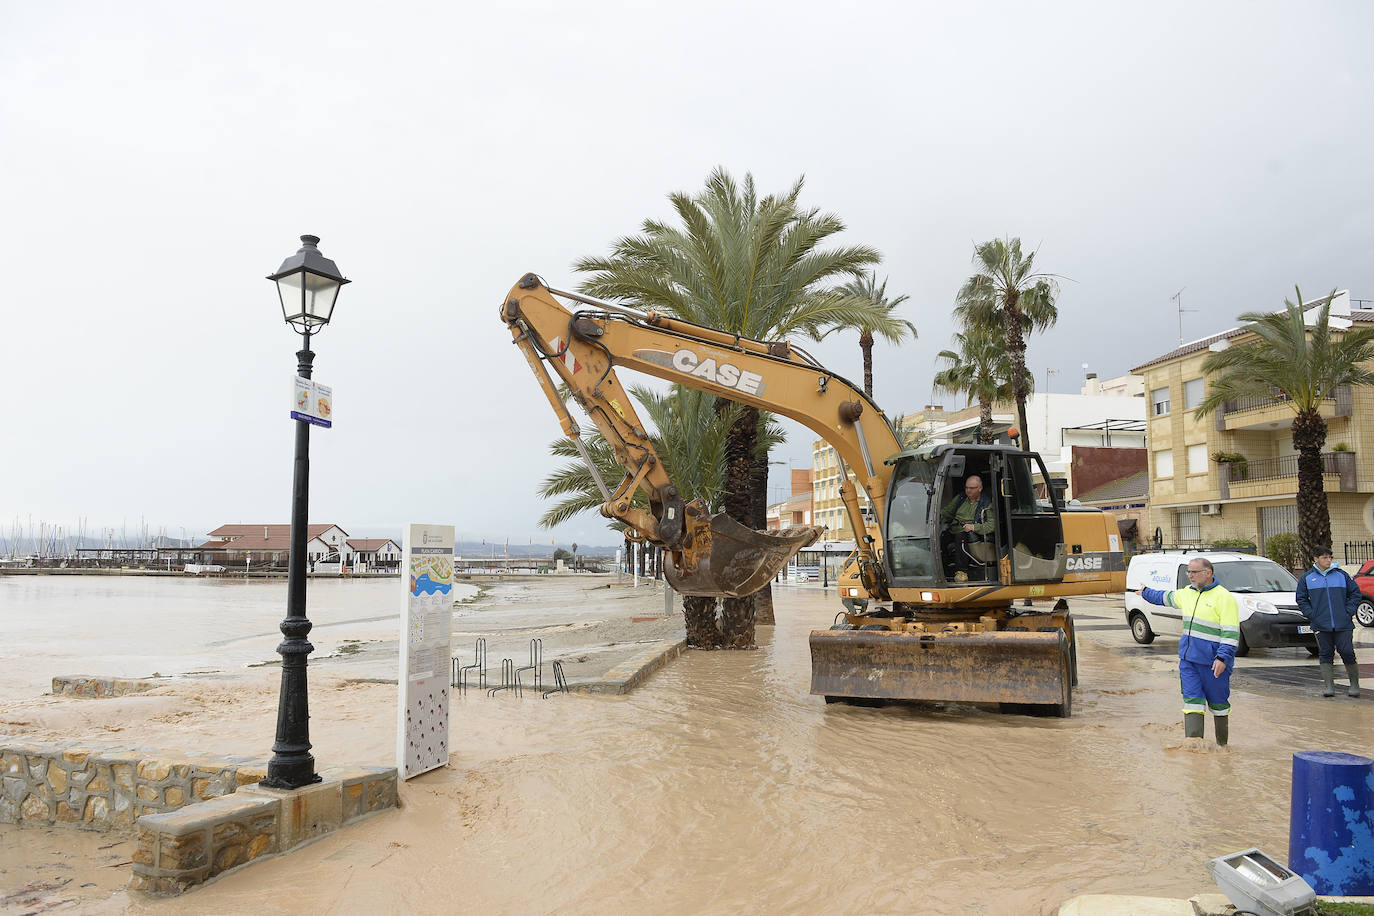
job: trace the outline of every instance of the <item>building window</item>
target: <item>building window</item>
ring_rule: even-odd
[[[1156,389],[1151,392],[1152,416],[1158,416],[1167,415],[1170,411],[1170,389],[1166,386],[1161,388]]]
[[[1197,542],[1201,540],[1200,527],[1200,514],[1197,508],[1177,510],[1175,514],[1176,539],[1179,544]]]
[[[1188,475],[1207,474],[1208,466],[1208,457],[1205,444],[1196,444],[1187,446]]]
[[[1174,476],[1173,459],[1173,454],[1171,449],[1165,449],[1154,452],[1155,470],[1154,478],[1170,478]]]
[[[1200,405],[1204,396],[1204,380],[1201,378],[1191,380],[1184,382],[1184,388],[1185,408],[1189,410],[1194,409]]]

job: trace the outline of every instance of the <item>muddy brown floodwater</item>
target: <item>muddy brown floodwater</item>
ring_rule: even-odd
[[[481,911],[504,913],[1050,913],[1075,893],[1126,893],[1183,897],[1213,889],[1203,867],[1208,858],[1256,845],[1285,860],[1292,752],[1320,748],[1370,754],[1374,702],[1321,698],[1310,689],[1274,687],[1238,672],[1231,749],[1182,742],[1173,644],[1133,645],[1115,599],[1077,601],[1080,680],[1070,720],[1005,715],[975,706],[898,705],[875,709],[827,705],[809,693],[808,631],[831,623],[834,599],[817,589],[777,589],[777,627],[762,629],[758,652],[688,652],[628,697],[469,695],[454,700],[451,764],[403,786],[403,807],[284,856],[232,873],[176,901],[155,901],[116,889],[83,890],[76,904],[88,911],[247,913],[304,912],[352,913]],[[312,698],[312,736],[321,762],[391,764],[395,685],[326,682]],[[201,712],[233,718],[232,731],[271,730],[274,692],[269,682],[226,710]],[[1306,654],[1284,649],[1262,663],[1310,667]],[[0,835],[7,848],[27,835],[7,826]]]

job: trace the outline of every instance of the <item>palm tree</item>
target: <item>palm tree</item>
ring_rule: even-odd
[[[971,402],[976,400],[980,408],[980,420],[975,438],[978,443],[992,443],[992,407],[995,402],[1011,400],[1014,396],[1014,387],[1010,382],[1013,369],[1010,355],[1000,336],[977,328],[954,334],[957,350],[943,350],[936,356],[946,364],[934,377],[935,387],[953,394],[966,394]],[[1033,378],[1030,370],[1022,368],[1025,391],[1033,391]]]
[[[859,342],[862,354],[864,391],[871,399],[873,392],[872,352],[874,342],[874,333],[878,333],[891,343],[898,344],[907,338],[914,339],[918,336],[916,328],[909,320],[896,319],[894,323],[889,321],[895,308],[909,298],[905,294],[889,300],[885,294],[886,278],[881,285],[876,283],[876,272],[871,272],[842,284],[838,291],[859,300],[871,303],[878,309],[883,320],[880,326],[869,317],[852,328],[860,331]]]
[[[871,246],[820,247],[845,227],[836,216],[800,207],[801,178],[784,194],[759,197],[751,174],[740,185],[721,167],[709,175],[705,190],[693,196],[679,191],[668,197],[682,225],[647,219],[640,235],[619,239],[608,257],[587,257],[576,263],[576,269],[590,274],[581,291],[646,310],[657,310],[703,325],[755,339],[775,339],[798,334],[818,340],[828,328],[871,323],[876,333],[889,336],[900,321],[869,301],[861,301],[832,287],[832,282],[860,277],[881,258]],[[724,499],[725,512],[748,527],[763,528],[766,523],[767,454],[758,450],[759,410],[745,406],[728,436],[725,459],[729,482]],[[750,598],[726,599],[722,617],[727,647],[754,647],[754,603]]]
[[[666,471],[686,499],[700,498],[710,511],[720,511],[727,483],[723,459],[727,433],[744,408],[731,402],[718,412],[714,397],[700,390],[674,384],[666,395],[642,386],[632,386],[629,391],[657,430],[652,440]],[[585,463],[577,460],[555,471],[540,485],[539,494],[545,498],[559,496],[564,498],[545,512],[539,524],[550,528],[586,511],[595,511],[605,499]],[[721,628],[716,616],[716,599],[709,597],[684,596],[684,614],[688,645],[697,648],[718,648],[724,643]],[[605,481],[615,480],[623,474],[610,447],[599,434],[584,436],[584,444]],[[781,443],[784,434],[767,413],[761,415],[766,426],[759,438],[767,446]],[[580,454],[571,439],[556,440],[551,450],[558,457],[580,459]],[[643,507],[645,497],[637,492],[635,502]],[[611,526],[621,531],[625,527],[617,522]]]
[[[1293,445],[1298,454],[1298,484],[1296,500],[1299,519],[1299,537],[1305,557],[1310,557],[1312,548],[1332,542],[1328,500],[1323,486],[1321,449],[1326,439],[1327,427],[1319,412],[1321,404],[1338,386],[1374,386],[1374,374],[1366,365],[1374,356],[1374,328],[1351,329],[1333,337],[1329,324],[1329,307],[1335,292],[1318,302],[1315,320],[1308,326],[1303,299],[1299,288],[1295,288],[1296,302],[1285,300],[1283,311],[1271,313],[1251,312],[1241,314],[1242,329],[1255,337],[1208,355],[1201,366],[1209,389],[1193,415],[1204,418],[1230,400],[1247,397],[1281,397],[1296,414],[1291,426]]]
[[[909,423],[905,415],[899,415],[889,420],[889,424],[894,435],[902,450],[908,450],[917,448],[927,443],[930,439],[930,435],[927,429],[915,423]]]
[[[964,284],[956,295],[955,312],[966,330],[978,329],[997,334],[1004,341],[1010,359],[1013,396],[1016,402],[1023,450],[1031,450],[1025,407],[1028,392],[1025,358],[1027,333],[1052,327],[1058,318],[1055,303],[1059,290],[1053,276],[1034,271],[1035,252],[1023,255],[1019,238],[987,241],[976,247],[973,262],[977,271]]]

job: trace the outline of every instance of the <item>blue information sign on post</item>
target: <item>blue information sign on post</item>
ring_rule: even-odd
[[[327,428],[332,427],[332,388],[301,377],[296,375],[294,382],[292,408],[290,412],[291,418]]]

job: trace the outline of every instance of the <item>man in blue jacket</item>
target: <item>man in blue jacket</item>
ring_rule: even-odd
[[[1334,652],[1339,650],[1349,681],[1348,696],[1359,697],[1359,674],[1353,647],[1353,616],[1361,600],[1361,590],[1351,576],[1333,562],[1331,547],[1319,546],[1314,551],[1314,566],[1300,580],[1295,590],[1298,607],[1311,623],[1319,645],[1319,662],[1324,685],[1323,697],[1335,696],[1334,669]]]
[[[1176,608],[1181,612],[1182,630],[1178,654],[1183,705],[1185,737],[1203,738],[1205,709],[1212,711],[1217,745],[1226,746],[1229,735],[1229,684],[1240,634],[1238,604],[1229,591],[1216,582],[1212,562],[1198,555],[1188,562],[1189,588],[1181,590],[1140,589],[1140,596],[1152,604]]]

